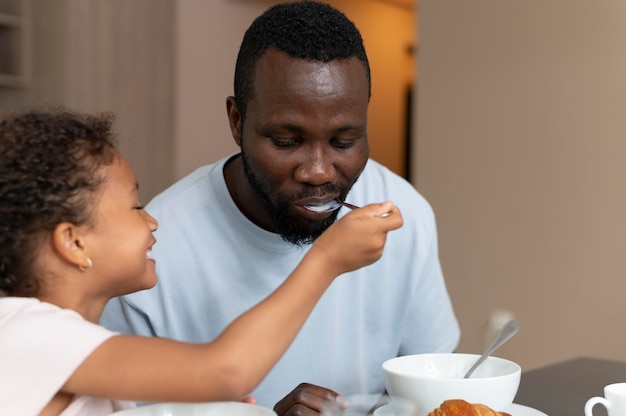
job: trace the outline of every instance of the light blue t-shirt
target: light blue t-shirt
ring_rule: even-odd
[[[435,220],[430,205],[409,183],[371,159],[346,199],[358,206],[391,200],[401,209],[405,226],[389,233],[383,256],[372,265],[338,277],[324,295],[287,352],[252,394],[262,406],[271,407],[303,381],[329,388],[345,396],[380,393],[385,391],[381,366],[386,359],[405,354],[454,351],[459,340],[460,331],[445,285],[439,261]],[[240,212],[228,192],[223,173],[226,158],[214,164],[203,167],[178,182],[152,200],[146,209],[160,222],[155,235],[158,241],[153,250],[159,282],[154,288],[114,299],[107,305],[101,323],[110,329],[121,332],[164,337],[193,342],[208,342],[220,334],[226,326],[277,288],[297,265],[309,247],[298,247],[284,241],[280,236],[256,226]]]

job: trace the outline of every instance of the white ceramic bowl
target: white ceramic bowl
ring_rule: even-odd
[[[511,405],[519,387],[521,372],[520,366],[514,362],[501,358],[489,357],[477,368],[469,379],[463,379],[464,375],[480,355],[455,353],[421,354],[403,356],[387,360],[382,366],[386,388],[391,398],[398,397],[411,400],[417,404],[419,415],[425,415],[441,405],[443,401],[450,399],[462,399],[472,403],[482,403],[497,411],[502,411]]]
[[[209,402],[205,403],[161,403],[142,406],[132,409],[124,410],[112,413],[111,415],[120,416],[225,416],[229,415],[238,416],[276,416],[277,414],[271,409],[251,404],[240,402]]]

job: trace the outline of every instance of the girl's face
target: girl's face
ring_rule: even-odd
[[[93,296],[103,295],[113,297],[153,287],[156,283],[155,261],[150,258],[150,251],[156,240],[153,235],[158,226],[157,221],[144,210],[138,199],[138,185],[130,165],[119,153],[112,164],[103,168],[105,179],[94,212],[94,225],[87,231],[86,238],[87,254],[93,262],[93,275],[97,276]]]

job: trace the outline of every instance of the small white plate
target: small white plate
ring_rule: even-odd
[[[160,403],[141,406],[136,408],[119,411],[111,414],[117,416],[215,416],[233,415],[250,416],[276,416],[276,413],[271,409],[251,404],[240,402],[208,402],[206,403]]]
[[[517,404],[513,404],[506,409],[504,411],[514,416],[547,416],[546,414],[538,410],[525,406]],[[374,412],[374,416],[396,416],[390,403],[380,407]]]

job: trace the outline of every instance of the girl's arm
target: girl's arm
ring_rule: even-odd
[[[164,339],[122,335],[112,337],[96,349],[73,374],[62,390],[71,393],[138,401],[195,401],[240,400],[252,391],[266,375],[290,345],[323,293],[338,275],[372,263],[381,257],[388,231],[399,228],[403,223],[398,209],[388,202],[383,204],[374,204],[352,211],[334,224],[316,240],[301,262],[280,287],[264,300],[234,321],[213,342],[206,344],[193,344]],[[386,219],[377,216],[390,210],[394,213]]]

